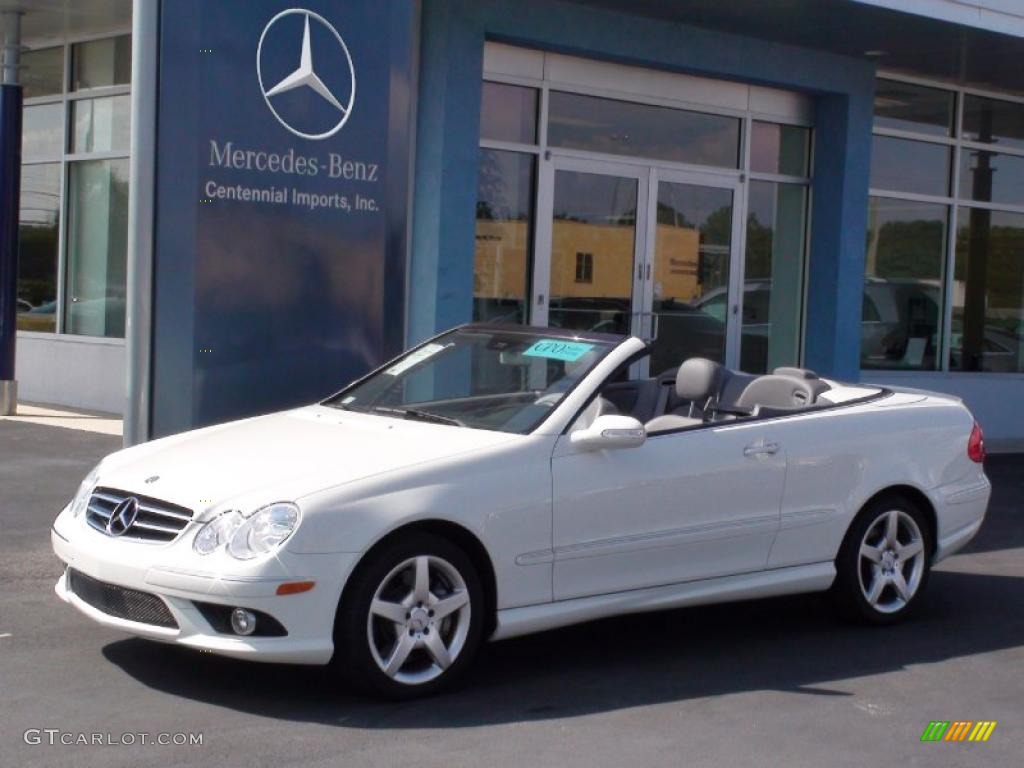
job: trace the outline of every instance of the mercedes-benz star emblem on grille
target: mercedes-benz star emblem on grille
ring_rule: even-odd
[[[113,510],[106,527],[108,534],[112,536],[120,536],[127,532],[135,522],[139,513],[139,504],[137,498],[129,496],[120,502]]]
[[[294,8],[283,11],[272,18],[263,30],[257,48],[257,74],[261,91],[268,107],[277,120],[291,133],[302,138],[314,140],[325,139],[335,134],[348,120],[354,103],[356,83],[355,73],[350,53],[341,35],[325,18],[307,9]],[[304,15],[304,26],[298,67],[278,82],[269,86],[264,82],[262,69],[263,65],[264,45],[268,32],[279,21],[291,15]],[[338,112],[338,118],[334,125],[323,132],[303,131],[293,126],[279,111],[272,102],[273,97],[300,88],[307,88],[329,104]],[[315,71],[310,32],[311,18],[329,32],[340,51],[341,59],[335,56],[335,66],[344,61],[343,68],[348,71],[335,72],[335,77],[328,80],[334,82],[342,97],[344,104]],[[347,85],[347,99],[344,99],[344,85]]]

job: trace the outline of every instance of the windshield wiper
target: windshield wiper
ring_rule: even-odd
[[[457,419],[439,414],[412,408],[397,408],[382,406],[374,406],[370,409],[374,412],[401,417],[407,419],[464,427],[464,423]]]

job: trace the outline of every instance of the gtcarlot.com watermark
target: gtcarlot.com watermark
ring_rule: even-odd
[[[32,728],[26,730],[23,735],[24,742],[29,745],[102,746],[145,746],[149,745],[166,746],[203,746],[204,733],[188,733],[184,732],[170,733],[127,732],[118,734],[107,732],[73,732],[50,728]]]

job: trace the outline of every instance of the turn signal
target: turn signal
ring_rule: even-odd
[[[302,582],[297,582],[283,583],[278,586],[275,593],[279,596],[302,593],[313,589],[315,582],[311,581],[304,581]]]
[[[970,460],[977,463],[983,463],[986,457],[984,441],[984,436],[981,427],[975,421],[968,443],[967,450],[967,454]]]

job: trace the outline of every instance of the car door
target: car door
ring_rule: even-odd
[[[650,436],[640,447],[586,451],[572,444],[567,434],[558,439],[552,458],[553,510],[554,598],[558,600],[763,570],[779,525],[781,500],[786,470],[784,447],[772,440],[770,424],[755,422],[706,427]]]

